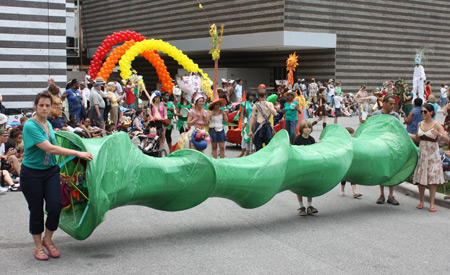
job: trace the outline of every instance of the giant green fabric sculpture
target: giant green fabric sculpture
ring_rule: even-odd
[[[210,158],[199,152],[187,149],[174,152],[165,158],[153,158],[145,155],[130,142],[127,134],[119,133],[100,139],[82,139],[76,135],[66,132],[57,132],[57,142],[60,146],[93,152],[94,160],[88,163],[86,169],[86,179],[89,201],[62,211],[60,225],[63,230],[76,239],[86,239],[103,220],[106,212],[111,209],[124,205],[141,205],[167,211],[181,211],[198,205],[210,197],[218,197],[230,199],[245,208],[254,208],[263,205],[278,193],[288,190],[300,195],[311,197],[319,196],[331,190],[342,180],[363,185],[377,185],[394,186],[405,180],[415,170],[418,150],[399,121],[391,116],[379,115],[370,118],[359,128],[353,139],[343,127],[336,125],[328,125],[321,134],[321,142],[310,146],[290,146],[287,131],[281,131],[273,138],[269,145],[256,153],[243,158],[231,159],[217,159]],[[59,157],[59,163],[64,162],[64,157]]]

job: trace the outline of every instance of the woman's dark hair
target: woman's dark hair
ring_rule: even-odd
[[[424,104],[422,107],[424,108],[431,113],[432,113],[432,117],[434,117],[436,115],[435,112],[434,106],[428,103]]]
[[[22,130],[17,127],[11,129],[9,134],[9,138],[14,139],[17,132],[19,132],[21,135],[22,131]]]
[[[135,116],[139,116],[143,111],[143,109],[137,109],[135,114],[137,115]]]
[[[115,125],[114,123],[109,123],[111,124],[106,124],[105,127],[106,132],[107,131],[111,131]]]
[[[255,99],[255,93],[252,91],[248,91],[250,92],[246,92],[247,101],[249,97],[252,96],[253,96],[253,102]]]
[[[5,144],[4,143],[5,147],[5,151],[6,153],[9,149],[13,148],[13,150],[16,146],[16,143],[14,139],[9,138]]]
[[[18,130],[19,131],[11,132],[10,135],[11,138],[15,140],[18,136],[22,135],[22,131]],[[11,137],[11,133],[12,133],[12,137]]]
[[[34,104],[37,105],[38,105],[39,100],[43,98],[48,98],[50,101],[51,106],[53,104],[53,100],[52,96],[49,91],[46,90],[36,95]]]
[[[229,103],[228,99],[227,94],[222,94],[218,96],[220,97],[218,98],[222,98],[225,99],[226,103],[226,105],[229,105]]]
[[[65,89],[68,90],[71,88],[72,88],[73,84],[71,82],[67,82]]]
[[[385,96],[383,100],[383,103],[385,103],[389,102],[389,99],[394,99],[395,101],[395,97],[391,95],[387,95],[389,96]]]

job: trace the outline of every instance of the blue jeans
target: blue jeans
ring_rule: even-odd
[[[292,143],[296,136],[296,129],[298,120],[294,120],[292,121],[286,120],[286,123],[285,128],[287,131],[289,135],[290,141]]]

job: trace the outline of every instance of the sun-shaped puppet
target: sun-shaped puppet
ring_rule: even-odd
[[[294,84],[293,75],[293,73],[298,65],[298,57],[296,54],[296,52],[293,52],[295,53],[289,55],[289,57],[286,61],[287,68],[286,66],[286,68],[288,72],[288,83],[292,85]]]

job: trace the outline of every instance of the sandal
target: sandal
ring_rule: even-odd
[[[340,192],[340,196],[345,196],[345,193],[344,192]]]
[[[353,195],[353,198],[357,199],[363,195],[359,193],[357,193]]]
[[[44,261],[48,260],[49,258],[47,254],[46,254],[42,248],[41,250],[35,249],[34,256],[37,260]]]
[[[435,207],[430,207],[429,211],[432,212],[436,212],[436,211]]]
[[[42,241],[42,244],[47,250],[50,256],[54,258],[59,258],[60,254],[59,250],[51,241],[50,244],[46,244],[43,239]]]
[[[416,207],[418,209],[423,209],[423,203],[419,203]]]

